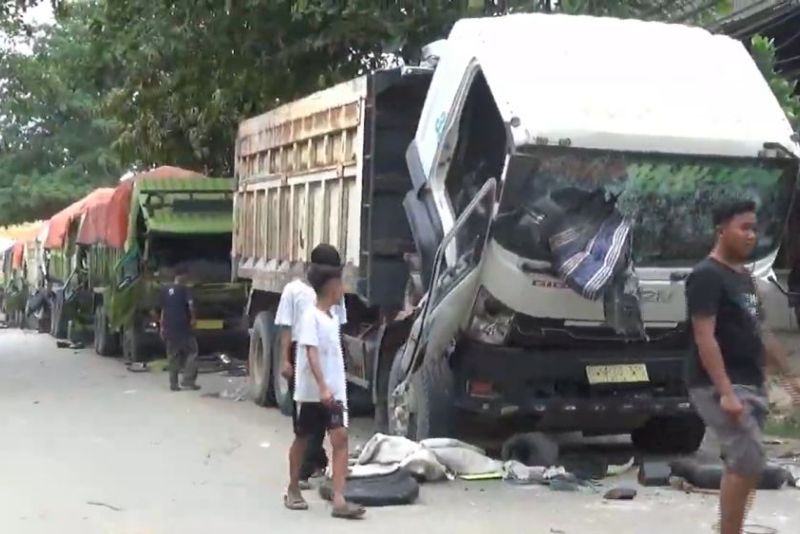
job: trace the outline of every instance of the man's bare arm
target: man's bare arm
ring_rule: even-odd
[[[698,349],[701,362],[720,395],[725,396],[733,394],[733,387],[726,370],[720,348],[715,336],[716,316],[704,317],[700,317],[696,316],[692,318],[692,323],[694,336]]]
[[[306,346],[306,351],[310,369],[320,391],[321,400],[324,404],[332,400],[330,392],[324,378],[320,365],[318,348],[314,346]]]

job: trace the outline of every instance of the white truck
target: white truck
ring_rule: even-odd
[[[800,152],[797,140],[768,86],[741,43],[697,28],[631,20],[538,14],[459,20],[446,40],[428,47],[425,64],[374,72],[241,122],[237,140],[233,259],[235,275],[252,283],[247,311],[251,320],[251,375],[257,402],[288,406],[288,388],[277,372],[278,338],[272,321],[282,287],[293,277],[303,275],[312,246],[324,241],[339,247],[346,262],[348,322],[343,333],[350,386],[370,394],[379,426],[415,439],[449,435],[487,423],[509,434],[521,430],[578,430],[588,434],[631,433],[635,443],[646,450],[691,451],[699,446],[705,429],[690,405],[683,383],[683,363],[691,349],[684,297],[684,281],[692,266],[708,252],[715,238],[709,215],[714,202],[743,196],[758,201],[761,233],[752,268],[760,281],[769,276],[793,196]],[[581,286],[558,258],[561,232],[600,228],[596,214],[618,218],[603,250],[599,233],[584,243],[589,257],[602,248],[596,278]]]

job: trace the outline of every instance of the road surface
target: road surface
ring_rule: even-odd
[[[423,486],[417,505],[369,510],[366,520],[354,523],[331,519],[328,506],[313,493],[308,493],[310,512],[291,512],[283,508],[281,498],[286,479],[286,453],[291,437],[290,422],[275,410],[256,407],[253,403],[206,396],[229,390],[234,379],[218,375],[200,375],[204,391],[171,393],[164,373],[128,373],[118,360],[99,357],[88,350],[57,349],[51,337],[8,330],[0,331],[0,533],[117,534],[212,534],[253,532],[398,533],[469,533],[663,534],[709,532],[717,514],[715,497],[677,493],[670,489],[641,489],[633,502],[603,502],[601,494],[558,493],[543,487],[516,487],[497,481],[475,483],[451,482]],[[767,525],[787,534],[800,532],[800,490],[788,489],[759,495],[751,522]],[[369,438],[368,421],[355,422],[354,442]],[[607,481],[605,485],[635,484],[630,475],[628,480]]]

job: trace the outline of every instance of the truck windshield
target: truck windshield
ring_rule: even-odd
[[[787,159],[745,159],[614,152],[568,148],[536,148],[511,158],[508,168],[493,237],[500,245],[514,253],[531,260],[549,261],[548,239],[531,231],[530,221],[541,214],[543,202],[555,207],[565,216],[579,212],[584,200],[600,196],[615,203],[615,208],[633,224],[633,260],[639,265],[674,267],[691,265],[708,254],[715,240],[711,214],[712,207],[720,202],[738,199],[753,199],[758,205],[759,241],[753,259],[762,258],[778,248],[791,202],[798,162]]]

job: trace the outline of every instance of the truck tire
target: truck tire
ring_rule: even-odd
[[[453,398],[454,379],[446,359],[442,356],[435,358],[427,358],[411,378],[410,393],[412,409],[409,418],[407,437],[418,442],[424,439],[443,437],[454,437],[455,426],[454,421],[455,414]]]
[[[94,347],[97,354],[103,356],[112,356],[116,354],[118,349],[117,345],[118,341],[117,336],[109,330],[108,319],[102,304],[95,307],[94,334]]]
[[[254,321],[250,338],[249,361],[249,379],[254,402],[260,406],[270,406],[275,404],[275,398],[272,377],[272,349],[277,332],[274,323],[274,314],[268,310],[257,314]]]
[[[389,373],[384,398],[382,402],[376,403],[375,410],[375,420],[376,432],[385,433],[391,435],[397,434],[397,429],[399,425],[394,410],[394,403],[392,398],[394,391],[404,378],[404,374],[402,368],[402,355],[406,345],[402,345],[396,353],[392,362]],[[381,419],[385,417],[385,422]]]
[[[292,390],[288,381],[281,374],[281,349],[280,351],[281,342],[278,329],[273,327],[274,334],[271,352],[272,366],[272,392],[275,403],[283,415],[291,417],[294,404]]]
[[[126,363],[138,363],[146,361],[140,337],[141,337],[137,327],[132,325],[123,328],[122,341],[122,346],[123,358]]]
[[[659,454],[690,454],[696,452],[702,443],[705,433],[705,426],[700,417],[695,414],[681,416],[663,417],[654,417],[649,420],[641,427],[633,431],[631,435],[632,441],[635,447],[643,452]]]
[[[63,293],[54,299],[54,305],[51,316],[51,334],[54,338],[59,339],[65,338],[67,334],[65,321],[63,321],[63,309],[64,305],[63,298]]]

